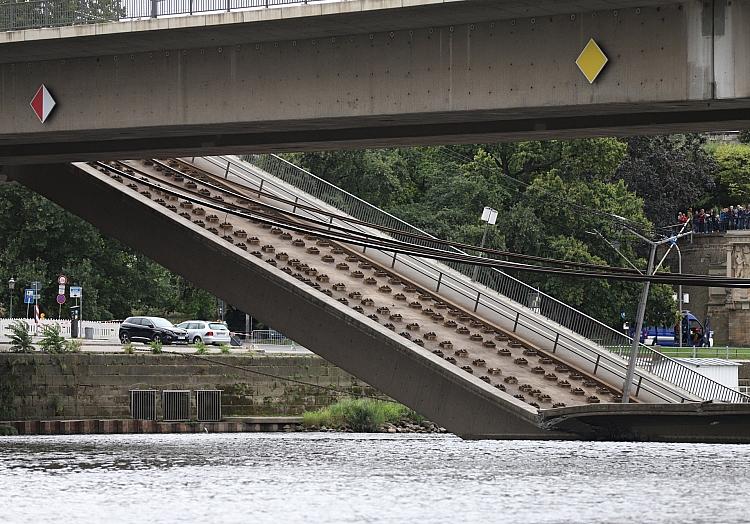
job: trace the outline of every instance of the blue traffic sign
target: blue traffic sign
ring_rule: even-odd
[[[34,301],[34,289],[30,288],[25,288],[24,291],[24,303],[27,304],[32,304]]]

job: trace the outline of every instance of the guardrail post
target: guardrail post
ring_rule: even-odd
[[[639,380],[636,388],[635,395],[637,397],[639,393],[641,386],[641,385],[643,378],[642,376],[639,376]]]
[[[393,253],[393,257],[392,261],[391,268],[394,268],[395,266],[397,256],[397,252],[394,251]]]
[[[231,0],[226,0],[226,8],[227,12],[230,12],[231,10]]]
[[[225,179],[228,179],[228,175],[230,168],[230,163],[228,160],[227,163],[225,171]]]
[[[258,197],[262,196],[261,195],[264,182],[265,179],[261,179],[258,190],[257,189],[258,194]]]
[[[477,292],[477,297],[475,302],[474,309],[473,311],[476,312],[478,308],[479,300],[480,302],[481,292]]]
[[[295,199],[292,213],[296,213],[296,209],[299,199],[298,195],[297,197],[296,195]]]
[[[331,216],[329,221],[328,230],[329,232],[331,229],[331,228],[333,221],[333,216]]]
[[[517,312],[513,327],[513,332],[516,332],[517,327],[520,316],[520,312]]]
[[[596,372],[597,372],[601,357],[601,355],[597,355],[597,359],[596,360],[594,369],[593,373],[596,374]]]
[[[158,0],[151,0],[151,18],[157,18],[158,12]]]
[[[560,334],[559,332],[555,334],[557,335],[556,336],[552,351],[553,355],[556,351],[556,350],[559,340]]]
[[[436,292],[438,292],[440,288],[441,282],[443,275],[442,271],[441,273],[440,271],[436,287]]]

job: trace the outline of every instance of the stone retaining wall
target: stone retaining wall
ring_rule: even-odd
[[[222,389],[222,416],[264,416],[299,415],[305,411],[329,405],[337,399],[337,394],[314,385],[331,387],[353,393],[378,394],[371,387],[317,356],[254,355],[209,355],[211,362],[181,355],[75,353],[71,354],[24,354],[0,353],[0,420],[79,419],[124,419],[130,417],[129,391],[134,389],[181,390]],[[195,417],[195,394],[191,393],[191,414]],[[157,400],[158,419],[163,415]],[[294,383],[283,379],[293,379],[307,384]]]

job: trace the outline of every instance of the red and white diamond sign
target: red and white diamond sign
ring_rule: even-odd
[[[44,123],[55,106],[56,102],[51,95],[44,84],[42,84],[37,91],[30,103],[30,105],[34,112],[42,123]]]

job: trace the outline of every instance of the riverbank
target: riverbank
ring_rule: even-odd
[[[241,419],[216,422],[170,422],[128,419],[84,420],[42,420],[6,421],[0,422],[0,436],[35,435],[81,435],[148,434],[213,433],[260,433],[283,432],[313,432],[346,433],[363,432],[357,431],[347,424],[334,427],[304,425],[302,417],[250,417]],[[402,421],[395,423],[386,423],[367,433],[446,433],[447,431],[428,421],[417,423]]]

